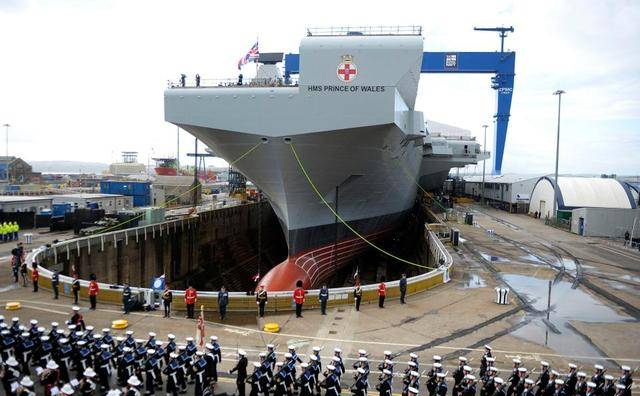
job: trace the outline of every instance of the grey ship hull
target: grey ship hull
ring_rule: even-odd
[[[338,186],[338,214],[361,234],[376,239],[397,226],[414,204],[417,186],[404,170],[416,175],[422,159],[422,148],[406,141],[404,133],[393,124],[313,133],[295,136],[291,141],[312,181],[329,204],[335,208],[336,190]],[[312,271],[308,276],[310,285],[315,285],[367,245],[343,225],[336,227],[334,214],[318,197],[296,161],[290,146],[283,138],[270,138],[233,166],[260,188],[269,199],[281,223],[288,245],[289,259],[299,266],[313,257],[324,254],[313,263],[327,268]],[[260,141],[260,136],[186,125],[180,126],[200,139],[218,155],[230,162],[243,155]],[[292,278],[267,279],[270,290],[289,289],[302,274]],[[341,252],[333,252],[336,241],[350,245]]]

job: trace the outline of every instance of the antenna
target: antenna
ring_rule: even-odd
[[[497,32],[501,33],[499,35],[501,39],[501,47],[500,52],[504,52],[504,40],[507,36],[507,32],[512,32],[513,34],[514,30],[513,26],[507,27],[509,28],[504,27],[484,28],[474,27],[474,31],[490,31]]]

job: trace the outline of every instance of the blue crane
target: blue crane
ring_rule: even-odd
[[[504,40],[507,36],[507,32],[514,32],[514,27],[479,28],[473,28],[477,31],[492,31],[500,33],[501,43],[500,52],[457,52],[453,51],[441,52],[424,52],[422,62],[421,73],[485,73],[494,74],[491,78],[491,88],[496,91],[497,99],[497,108],[495,117],[495,131],[493,165],[492,173],[497,175],[501,173],[513,92],[516,53],[512,51],[504,52]],[[285,55],[285,79],[288,79],[290,75],[299,73],[299,54],[290,53]]]

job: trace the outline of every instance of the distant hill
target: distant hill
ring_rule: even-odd
[[[99,174],[108,169],[110,165],[106,163],[75,161],[26,161],[33,166],[33,171],[47,173],[92,173]]]

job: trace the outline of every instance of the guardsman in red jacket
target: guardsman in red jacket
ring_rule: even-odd
[[[189,286],[189,287],[185,292],[185,302],[187,309],[187,318],[193,319],[194,317],[194,312],[195,304],[197,301],[197,291],[192,287],[194,286]]]
[[[96,278],[95,274],[91,274],[90,278],[88,294],[89,294],[90,303],[90,307],[91,311],[96,309],[97,297],[99,291],[99,287]]]
[[[305,300],[305,291],[302,286],[302,281],[298,280],[296,284],[296,288],[293,293],[293,298],[295,302],[296,306],[296,317],[298,318],[302,317],[302,310],[303,304]]]
[[[39,273],[37,267],[37,263],[35,262],[33,262],[32,267],[32,272],[31,276],[33,285],[33,292],[38,292],[38,287]]]
[[[386,286],[384,282],[386,278],[382,277],[380,283],[378,287],[379,304],[379,308],[384,308],[384,302],[386,295]]]

